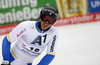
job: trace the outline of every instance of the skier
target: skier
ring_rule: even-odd
[[[8,35],[4,37],[2,44],[2,51],[3,61],[1,65],[32,65],[33,60],[39,56],[47,46],[47,52],[46,54],[37,65],[49,65],[51,63],[55,56],[57,43],[58,42],[58,38],[59,36],[58,31],[53,25],[56,21],[58,17],[58,10],[54,7],[50,5],[47,5],[43,7],[40,13],[40,21],[26,21],[22,22],[16,26],[14,30],[11,31]],[[10,45],[15,44],[12,46]]]

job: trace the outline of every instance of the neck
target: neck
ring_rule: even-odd
[[[49,27],[48,29],[44,30],[41,29],[41,22],[39,22],[38,27],[40,30],[45,31],[49,30],[51,28]]]

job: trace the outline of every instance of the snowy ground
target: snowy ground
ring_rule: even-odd
[[[57,50],[56,56],[52,63],[49,65],[100,65],[100,22],[96,22],[92,23],[72,25],[57,27],[59,31],[60,37],[59,35],[59,40]],[[35,61],[34,59],[33,65],[36,65],[40,60],[42,58],[46,51],[44,51]],[[5,35],[1,36],[0,37],[0,49],[1,47],[2,40]],[[1,48],[0,51],[0,64],[2,60]]]

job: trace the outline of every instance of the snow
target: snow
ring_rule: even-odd
[[[94,22],[90,23],[80,24],[73,25],[69,25],[57,27],[57,28],[59,31],[59,39],[57,49],[56,56],[55,58],[50,65],[100,65],[100,22]],[[40,55],[40,56],[33,61],[33,65],[36,65],[45,54],[46,50]],[[5,35],[1,35],[3,36],[0,36],[0,64],[2,60],[2,55],[1,50],[2,40]]]

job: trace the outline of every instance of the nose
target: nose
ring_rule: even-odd
[[[46,24],[49,24],[48,21],[45,21]]]

